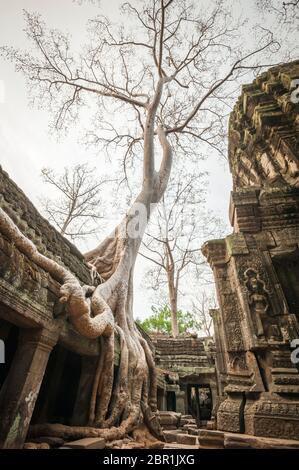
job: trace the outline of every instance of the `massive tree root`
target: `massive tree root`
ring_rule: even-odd
[[[163,128],[159,127],[157,132],[163,152],[159,173],[154,170],[154,122],[156,110],[161,96],[164,81],[161,77],[153,100],[148,109],[144,138],[144,177],[141,192],[123,220],[112,235],[85,256],[86,261],[101,278],[102,283],[97,286],[81,286],[75,276],[57,262],[42,255],[31,241],[25,237],[5,212],[0,209],[0,229],[16,246],[24,254],[62,284],[60,301],[66,303],[66,310],[75,329],[82,335],[88,338],[101,338],[103,348],[95,374],[90,404],[88,423],[84,426],[67,426],[59,424],[44,424],[31,426],[30,436],[46,435],[71,439],[92,436],[101,436],[108,440],[120,440],[139,427],[144,429],[138,436],[146,435],[145,430],[157,439],[164,439],[155,413],[157,409],[156,398],[156,371],[151,351],[147,343],[142,337],[135,324],[132,311],[133,295],[133,271],[139,248],[150,213],[151,204],[159,201],[165,190],[171,169],[172,153]],[[120,338],[120,364],[117,374],[114,373],[114,344],[115,334]],[[141,207],[146,220],[136,216]],[[138,232],[131,231],[134,226],[138,227]]]
[[[87,427],[73,426],[66,426],[59,424],[46,424],[31,426],[30,437],[45,435],[69,439],[100,436],[108,440],[122,439],[125,435],[133,431],[142,421],[146,422],[150,432],[158,438],[162,437],[159,427],[152,412],[156,410],[155,368],[149,347],[138,331],[131,315],[127,316],[131,309],[131,279],[132,273],[131,256],[123,246],[118,267],[109,280],[95,288],[91,286],[81,286],[75,276],[59,264],[39,253],[34,244],[24,236],[4,210],[0,209],[0,231],[14,243],[16,247],[35,263],[47,271],[57,280],[62,283],[60,301],[66,302],[68,314],[72,323],[78,332],[89,338],[101,337],[103,348],[95,374],[89,413],[89,421]],[[115,333],[120,337],[120,362],[117,374],[114,378],[114,343]],[[120,239],[119,244],[125,245],[128,241]],[[151,396],[150,405],[147,396]],[[116,249],[118,244],[112,244]]]

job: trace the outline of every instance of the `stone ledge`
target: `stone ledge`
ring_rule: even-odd
[[[64,448],[67,447],[67,448],[76,449],[104,449],[106,444],[105,439],[101,438],[84,438],[82,439],[70,442],[66,442]]]
[[[195,445],[198,443],[197,440],[197,436],[195,436],[187,434],[182,433],[178,433],[176,437],[177,437],[176,441],[178,444],[191,445]]]
[[[228,433],[221,431],[204,430],[200,429],[198,432],[198,437],[200,448],[217,448],[238,449],[236,448],[245,449],[299,449],[299,441],[293,440],[270,438],[234,433]]]

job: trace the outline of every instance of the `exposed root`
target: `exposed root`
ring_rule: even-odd
[[[89,412],[88,425],[91,427],[95,420],[95,411],[97,395],[100,379],[101,378],[104,366],[105,353],[104,344],[104,338],[101,338],[101,344],[100,355],[99,359],[95,373],[92,391],[91,396]]]
[[[132,314],[132,265],[134,265],[134,256],[126,243],[122,240],[112,245],[117,253],[117,269],[105,283],[97,286],[81,286],[75,276],[56,262],[39,253],[34,244],[23,235],[4,211],[0,208],[0,228],[28,258],[47,271],[56,279],[63,283],[60,291],[61,301],[66,303],[68,312],[72,323],[79,333],[88,338],[102,337],[101,357],[97,368],[91,398],[88,422],[90,426],[72,427],[56,424],[34,425],[31,430],[31,437],[45,435],[70,439],[92,436],[104,437],[107,441],[122,439],[144,422],[156,437],[161,438],[162,434],[151,410],[156,410],[156,399],[155,395],[156,377],[154,364],[150,349],[136,328]],[[114,331],[118,334],[120,341],[120,364],[118,372],[114,377]],[[122,223],[127,224],[128,218]]]
[[[154,449],[154,448],[158,449],[164,447],[164,443],[160,440],[155,438],[149,431],[146,425],[142,424],[132,432],[132,436],[133,438],[140,446],[141,447],[149,449]]]
[[[0,208],[0,231],[12,241],[18,249],[32,261],[46,271],[55,279],[62,284],[60,302],[67,302],[67,309],[71,322],[79,333],[88,338],[95,338],[104,335],[109,335],[113,332],[114,324],[114,317],[111,309],[101,294],[100,286],[94,289],[92,306],[94,306],[92,311],[91,306],[90,298],[86,296],[88,292],[87,287],[82,287],[76,277],[65,268],[53,260],[45,256],[38,251],[36,247],[18,228],[4,210]]]
[[[129,398],[128,393],[128,361],[129,357],[127,344],[122,329],[116,326],[120,339],[120,360],[118,372],[115,383],[113,389],[113,395],[111,400],[110,405],[111,412],[108,418],[104,422],[102,427],[108,428],[116,424],[116,423],[122,415]]]
[[[105,419],[107,414],[113,388],[114,372],[114,334],[113,334],[107,338],[104,338],[104,349],[105,347],[104,356],[104,364],[98,385],[97,398],[95,412],[94,426],[98,427],[102,427],[103,422]]]
[[[128,434],[134,430],[137,425],[138,427],[139,421],[140,413],[135,410],[119,427],[112,427],[109,429],[102,429],[94,427],[82,426],[68,426],[58,423],[50,424],[50,423],[31,425],[29,431],[29,437],[35,437],[43,435],[62,438],[66,441],[74,440],[89,437],[101,437],[108,441],[122,439]]]
[[[115,441],[123,439],[135,430],[140,429],[135,436],[141,446],[157,445],[157,439],[163,440],[163,436],[158,420],[154,413],[157,409],[156,395],[157,381],[155,366],[150,348],[137,329],[133,317],[133,270],[146,224],[142,225],[142,232],[136,237],[130,237],[130,225],[135,219],[137,206],[133,204],[112,237],[108,237],[95,249],[86,254],[86,261],[89,265],[93,284],[97,273],[102,283],[97,286],[81,286],[75,275],[53,260],[41,254],[34,245],[18,228],[4,211],[0,208],[0,231],[15,244],[18,249],[33,262],[42,268],[61,284],[61,302],[65,302],[68,315],[72,324],[81,335],[88,338],[101,338],[102,346],[100,359],[95,373],[89,412],[88,426],[68,426],[60,424],[36,424],[30,428],[30,436],[52,436],[69,440],[87,437],[102,437],[108,441]],[[135,201],[137,205],[142,204],[149,211],[152,202],[157,202],[161,197],[166,187],[170,171],[172,158],[171,151],[163,129],[158,128],[158,135],[163,152],[163,156],[159,172],[155,173],[153,142],[155,115],[162,92],[164,80],[160,78],[153,102],[149,108],[144,141],[144,177],[142,189]],[[118,372],[114,375],[114,343],[116,333],[120,340],[120,363]]]
[[[30,442],[26,442],[23,447],[23,449],[50,449],[50,445],[47,443],[42,443]]]
[[[149,370],[149,397],[148,401],[151,408],[153,412],[157,411],[157,373],[152,353],[146,341],[142,338],[140,338],[140,342],[144,350]]]

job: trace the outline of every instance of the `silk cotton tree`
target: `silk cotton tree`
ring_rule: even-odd
[[[36,425],[31,428],[31,434],[54,435],[69,438],[88,436],[102,436],[109,440],[120,439],[142,426],[147,437],[151,433],[160,438],[159,427],[153,414],[156,410],[156,374],[152,354],[146,342],[137,330],[133,316],[133,272],[136,259],[152,206],[160,201],[167,186],[173,161],[178,155],[195,157],[200,148],[218,148],[224,140],[223,125],[228,110],[223,103],[230,98],[233,91],[232,81],[239,80],[252,69],[259,70],[265,56],[278,48],[270,33],[262,29],[257,48],[246,50],[243,46],[242,25],[232,17],[221,1],[193,5],[189,1],[169,0],[152,0],[145,2],[126,3],[121,7],[124,24],[115,24],[107,18],[100,15],[88,22],[89,43],[83,46],[81,53],[72,52],[71,37],[55,29],[48,29],[39,15],[25,12],[26,33],[33,46],[33,51],[22,51],[7,47],[2,48],[2,55],[14,62],[17,71],[25,74],[31,98],[53,113],[52,127],[59,132],[80,120],[83,111],[91,116],[87,139],[104,147],[111,155],[123,148],[124,169],[129,162],[141,163],[140,191],[131,207],[113,233],[94,249],[85,255],[86,260],[98,273],[102,281],[98,286],[81,286],[74,273],[69,272],[57,262],[44,257],[21,233],[5,213],[1,210],[1,227],[22,251],[61,282],[61,301],[65,302],[70,320],[80,334],[88,338],[101,338],[103,351],[94,375],[94,384],[91,396],[88,423],[82,427],[53,424]],[[120,343],[120,367],[114,377],[114,342],[117,335]]]
[[[204,241],[211,238],[219,238],[223,232],[222,221],[205,208],[205,204],[207,185],[206,174],[193,170],[192,174],[185,169],[178,169],[170,178],[167,189],[160,202],[147,230],[139,253],[152,264],[148,269],[146,278],[148,286],[155,291],[155,297],[166,290],[171,313],[171,333],[173,337],[177,337],[179,333],[178,320],[178,303],[182,305],[182,301],[186,294],[191,295],[190,286],[193,286],[192,293],[197,292],[204,279],[208,278],[207,265],[199,249]]]

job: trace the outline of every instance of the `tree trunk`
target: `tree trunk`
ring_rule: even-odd
[[[139,248],[150,214],[151,204],[160,200],[165,190],[170,173],[172,160],[172,152],[163,129],[159,126],[157,132],[163,152],[163,157],[158,174],[154,169],[154,125],[155,115],[161,96],[164,80],[160,78],[152,103],[149,104],[144,136],[144,177],[141,191],[135,202],[112,236],[107,238],[94,250],[86,254],[85,259],[99,274],[104,282],[96,287],[81,285],[74,275],[54,261],[42,255],[31,241],[24,236],[5,212],[0,209],[0,230],[14,242],[17,248],[61,283],[61,301],[66,303],[69,317],[76,330],[85,337],[92,338],[102,337],[104,347],[95,374],[89,412],[89,421],[83,427],[54,424],[35,425],[31,427],[31,435],[59,436],[69,439],[91,436],[100,436],[110,440],[122,439],[126,435],[141,426],[157,438],[164,439],[155,413],[157,408],[156,399],[156,372],[151,350],[135,325],[132,308],[133,302],[133,277],[134,267]],[[120,366],[116,378],[114,372],[114,344],[115,334],[120,337]],[[141,207],[146,209],[146,220],[139,220],[139,231],[138,236],[131,232],[136,222],[136,213]],[[149,437],[145,436],[145,447]]]
[[[170,269],[167,274],[168,280],[168,287],[170,304],[171,316],[172,337],[177,337],[179,334],[178,324],[177,313],[177,292],[176,288],[174,284],[174,274],[173,269]]]

